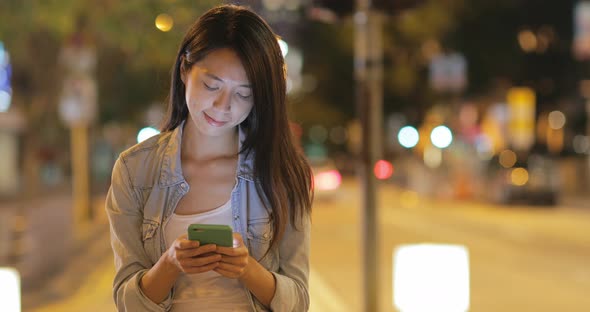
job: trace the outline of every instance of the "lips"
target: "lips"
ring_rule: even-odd
[[[207,114],[205,113],[203,113],[205,120],[211,125],[216,127],[220,127],[223,126],[229,122],[227,121],[219,121],[211,117]]]

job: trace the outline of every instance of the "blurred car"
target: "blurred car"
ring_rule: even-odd
[[[334,198],[337,194],[342,182],[342,176],[332,160],[328,158],[310,158],[310,162],[313,174],[313,182],[315,197],[315,199],[321,200]]]

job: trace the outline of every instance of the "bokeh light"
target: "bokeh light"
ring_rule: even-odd
[[[443,149],[447,147],[452,143],[453,137],[451,130],[447,127],[443,125],[434,128],[431,133],[431,141],[433,145],[439,148]]]
[[[374,167],[374,173],[377,179],[382,180],[388,179],[389,178],[393,175],[394,169],[393,165],[389,162],[385,160],[380,160],[378,161],[377,161]]]
[[[8,83],[8,71],[5,69],[1,67],[0,68],[0,86],[2,86]]]
[[[314,188],[320,190],[334,190],[338,188],[342,182],[342,178],[340,173],[336,170],[329,170],[331,171],[321,172],[314,176]]]
[[[278,43],[280,47],[283,57],[286,57],[289,51],[289,47],[287,43],[283,40],[282,39],[278,39]]]
[[[400,144],[401,145],[406,148],[412,148],[416,146],[418,144],[419,140],[419,134],[416,128],[415,128],[411,126],[405,126],[400,129],[400,130],[398,134],[398,140]]]
[[[142,129],[141,129],[138,134],[137,137],[137,142],[139,143],[144,141],[154,136],[159,134],[161,132],[156,129],[152,127],[146,127]]]
[[[537,39],[535,35],[532,31],[528,30],[524,30],[518,33],[518,41],[522,50],[526,52],[531,52],[537,49]]]
[[[392,285],[393,285],[392,302],[398,311],[469,311],[470,301],[470,276],[469,253],[466,247],[461,245],[433,244],[414,244],[398,246],[393,252]]]
[[[517,160],[517,156],[513,151],[509,150],[505,150],[500,153],[499,158],[499,162],[503,168],[511,168],[515,165]]]
[[[155,26],[160,30],[164,32],[169,32],[172,28],[174,23],[172,18],[169,14],[162,13],[157,16],[155,22]]]
[[[19,272],[15,269],[10,267],[0,267],[0,285],[2,285],[2,290],[0,293],[0,299],[2,303],[3,311],[8,312],[21,312],[21,281]]]
[[[0,40],[0,66],[5,66],[8,61],[8,54],[5,52],[3,43]]]
[[[11,101],[11,94],[8,92],[4,90],[0,90],[0,112],[5,112],[9,109]]]
[[[579,154],[589,153],[590,149],[590,139],[588,136],[580,135],[576,135],[573,140],[573,147],[575,152]]]
[[[435,147],[429,146],[425,148],[423,157],[425,165],[433,169],[440,167],[442,163],[442,153],[441,149]]]
[[[563,128],[566,122],[566,118],[564,114],[562,112],[558,111],[553,111],[548,115],[549,125],[550,127],[555,130],[559,130],[559,129]]]
[[[529,180],[529,176],[528,171],[524,168],[513,168],[511,172],[510,177],[512,184],[516,185],[517,186],[521,186],[525,185],[528,181]]]
[[[494,147],[492,142],[490,138],[486,135],[480,135],[476,140],[475,145],[477,153],[480,159],[485,160],[489,160],[493,158],[494,154]]]

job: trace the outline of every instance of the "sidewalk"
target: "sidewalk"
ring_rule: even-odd
[[[32,311],[37,307],[68,297],[77,291],[79,286],[83,284],[94,270],[94,266],[103,259],[107,259],[112,262],[110,246],[108,237],[109,233],[108,224],[104,210],[104,196],[100,196],[93,199],[92,206],[95,219],[86,225],[88,230],[74,239],[72,223],[67,221],[63,228],[57,228],[55,223],[46,222],[54,226],[41,233],[47,236],[37,235],[29,237],[34,243],[28,254],[23,257],[25,259],[20,266],[22,282],[22,303],[23,311]],[[32,215],[32,219],[43,220],[49,216],[54,220],[61,217],[67,220],[71,220],[67,215],[71,209],[63,209],[63,207],[71,207],[71,198],[61,198],[59,201],[61,209],[43,209],[51,212],[41,210]],[[54,259],[48,265],[46,257],[36,257],[37,254],[45,254],[46,252],[51,253]],[[28,226],[32,227],[40,221],[34,221]],[[55,206],[49,204],[50,208]],[[54,256],[59,253],[63,254]]]
[[[0,234],[0,244],[2,251],[0,255],[0,265],[17,268],[20,273],[23,288],[27,288],[37,283],[37,280],[64,264],[68,249],[71,245],[71,200],[69,194],[58,192],[50,195],[45,194],[41,197],[31,198],[20,198],[0,203],[1,226],[3,230]]]

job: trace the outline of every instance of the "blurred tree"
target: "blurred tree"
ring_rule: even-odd
[[[80,1],[70,0],[50,1],[28,0],[0,1],[0,38],[10,53],[13,66],[13,106],[24,112],[29,126],[24,136],[24,162],[27,190],[33,193],[39,178],[40,163],[46,161],[64,161],[67,169],[67,147],[69,143],[66,129],[58,119],[57,110],[63,75],[58,60],[60,51],[67,38],[76,31],[76,21],[81,14],[87,18],[87,35],[92,38],[97,48],[98,60],[97,74],[99,97],[99,125],[111,121],[123,122],[138,121],[149,104],[157,100],[164,101],[168,88],[169,73],[179,42],[189,25],[208,9],[219,1],[161,0],[144,1],[140,0],[115,1],[111,0],[94,0]],[[155,27],[155,18],[162,13],[166,13],[173,18],[173,29],[164,33]],[[46,159],[44,150],[51,150],[51,160]]]
[[[539,105],[545,109],[556,105],[557,99],[572,94],[577,86],[577,81],[589,71],[571,57],[572,20],[574,1],[497,0],[492,2],[484,0],[429,0],[417,7],[387,19],[384,32],[384,113],[401,112],[407,116],[410,123],[420,123],[428,107],[445,100],[446,95],[433,91],[429,85],[428,67],[431,57],[437,53],[455,51],[461,52],[468,61],[468,85],[463,96],[471,97],[491,92],[500,81],[534,87],[539,93]],[[339,17],[330,24],[315,22],[309,23],[305,32],[305,71],[317,76],[319,81],[319,88],[310,95],[319,99],[323,103],[342,110],[349,119],[354,117],[354,94],[352,78],[353,54],[353,30],[351,18],[341,18],[345,14],[350,13],[352,8],[351,1],[316,0],[316,4],[334,10]],[[518,32],[529,28],[534,34],[547,36],[550,42],[546,49],[539,48],[531,53],[525,53],[519,45]]]
[[[54,111],[60,78],[57,66],[57,54],[65,38],[75,31],[77,17],[82,13],[87,17],[89,30],[96,41],[99,59],[98,73],[101,117],[99,121],[118,120],[127,120],[155,99],[163,99],[167,91],[168,74],[179,42],[189,25],[207,9],[219,2],[216,1],[162,0],[156,1],[129,0],[125,1],[100,0],[77,1],[73,0],[47,1],[24,0],[0,2],[0,37],[12,53],[15,70],[15,94],[22,96],[26,106],[30,106],[32,97],[41,94],[48,97],[50,110]],[[155,27],[155,18],[162,13],[166,13],[173,18],[173,28],[167,32],[161,31]],[[31,106],[31,110],[40,109]]]

